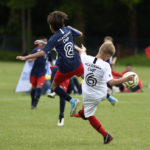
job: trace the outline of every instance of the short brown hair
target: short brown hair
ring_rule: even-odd
[[[115,48],[112,42],[108,41],[106,42],[104,42],[99,49],[99,53],[101,53],[103,55],[107,55],[107,54],[111,55],[111,56],[115,54]]]
[[[68,17],[69,16],[65,13],[60,11],[55,11],[51,12],[48,16],[47,19],[48,24],[52,26],[52,28],[56,31],[63,27],[64,25],[64,19],[65,21]]]

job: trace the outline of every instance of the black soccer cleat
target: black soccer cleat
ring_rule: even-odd
[[[108,144],[109,143],[113,140],[113,136],[108,133],[106,136],[105,138],[104,136],[104,144]]]

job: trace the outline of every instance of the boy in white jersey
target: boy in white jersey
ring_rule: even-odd
[[[98,119],[94,116],[97,106],[105,97],[106,99],[107,91],[107,83],[111,84],[109,85],[114,85],[122,83],[131,80],[133,80],[134,76],[129,76],[124,78],[118,79],[113,79],[110,66],[107,62],[104,61],[108,60],[115,52],[115,48],[112,42],[104,42],[99,49],[99,51],[96,57],[86,55],[86,49],[83,45],[82,48],[75,47],[79,51],[84,67],[84,81],[82,86],[83,96],[83,107],[79,112],[75,114],[75,117],[80,117],[84,119],[89,121],[92,127],[96,129],[99,133],[103,135],[104,139],[104,144],[106,144],[110,142],[113,138],[109,133],[105,131]]]

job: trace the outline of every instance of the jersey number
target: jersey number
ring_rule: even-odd
[[[64,48],[66,56],[66,57],[71,58],[75,57],[74,56],[73,44],[70,42],[69,42],[65,44]]]
[[[90,87],[96,86],[97,82],[97,79],[95,78],[93,73],[90,73],[86,75],[85,80],[88,86],[92,86]]]

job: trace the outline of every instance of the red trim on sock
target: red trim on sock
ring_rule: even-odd
[[[95,116],[90,116],[88,119],[92,127],[96,129],[99,133],[103,135],[104,138],[107,134],[107,133],[99,121]]]

